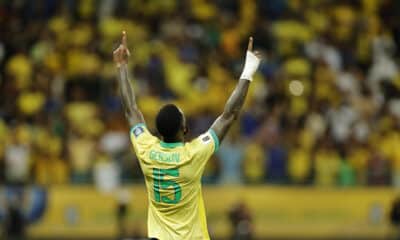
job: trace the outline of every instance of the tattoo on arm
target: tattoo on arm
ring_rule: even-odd
[[[235,89],[232,93],[227,102],[225,106],[224,111],[216,120],[211,127],[214,131],[218,137],[219,141],[222,141],[230,127],[234,121],[238,116],[243,105],[249,88],[250,81],[244,79],[240,79]]]
[[[130,125],[133,126],[137,124],[138,123],[143,123],[145,122],[142,114],[137,105],[135,96],[133,88],[131,83],[128,77],[128,71],[127,66],[126,64],[122,64],[118,69],[119,86],[126,118],[128,119]]]

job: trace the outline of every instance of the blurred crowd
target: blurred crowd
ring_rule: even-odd
[[[203,182],[213,184],[286,184],[328,186],[400,185],[400,74],[397,63],[400,53],[400,2],[395,0],[129,0],[70,0],[12,1],[0,0],[0,182],[12,184],[82,184],[93,183],[108,190],[122,183],[142,181],[141,172],[128,139],[129,128],[122,112],[115,70],[111,55],[112,51],[118,44],[122,30],[126,30],[131,51],[130,71],[140,107],[150,129],[154,129],[154,116],[163,103],[174,102],[182,108],[187,116],[190,130],[188,140],[205,131],[222,111],[226,100],[237,82],[242,68],[248,36],[254,36],[255,47],[263,52],[266,58],[252,84],[242,114],[215,156],[206,167]]]

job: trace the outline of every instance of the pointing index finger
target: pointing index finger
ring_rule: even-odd
[[[122,44],[126,49],[127,47],[127,40],[126,31],[123,31],[122,34]]]
[[[248,49],[246,50],[251,51],[253,50],[253,37],[250,37],[249,40],[248,45]]]

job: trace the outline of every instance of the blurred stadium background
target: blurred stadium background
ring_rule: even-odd
[[[395,201],[400,185],[400,75],[398,64],[400,53],[400,2],[395,0],[117,0],[12,0],[0,0],[0,220],[4,240],[19,234],[24,238],[113,239],[119,236],[144,237],[146,232],[146,197],[141,172],[129,143],[127,125],[122,113],[111,53],[118,43],[122,29],[127,30],[131,57],[131,71],[140,105],[151,128],[158,108],[165,102],[173,101],[183,108],[188,117],[191,137],[205,131],[220,112],[240,73],[248,36],[255,36],[255,46],[267,55],[253,83],[242,115],[214,158],[210,161],[204,174],[204,194],[211,237],[216,239],[335,238],[370,238],[383,239],[396,236],[400,215],[399,201]]]

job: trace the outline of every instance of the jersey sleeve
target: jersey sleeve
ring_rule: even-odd
[[[203,170],[206,164],[211,157],[213,153],[217,152],[219,148],[219,140],[217,136],[214,131],[215,130],[209,129],[209,130],[193,140],[189,144],[193,158],[193,164],[197,166],[194,166],[199,169]]]
[[[158,138],[152,135],[147,128],[144,123],[140,123],[131,128],[130,134],[130,138],[135,152],[139,160],[143,161],[144,159],[145,161],[146,152],[148,152],[153,145],[157,143],[158,139]]]

